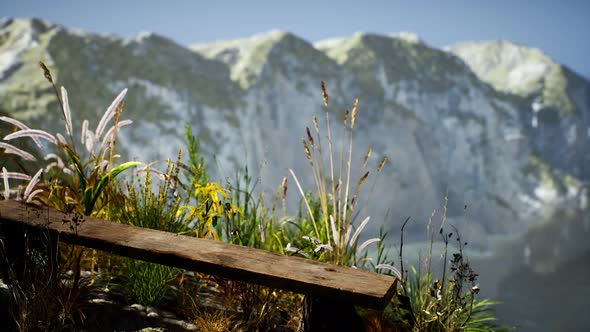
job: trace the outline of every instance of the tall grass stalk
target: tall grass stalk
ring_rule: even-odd
[[[329,97],[324,81],[321,88],[325,113],[326,128],[328,145],[327,157],[330,167],[326,170],[324,163],[325,153],[323,149],[320,128],[317,118],[313,115],[314,132],[306,127],[306,138],[301,138],[305,154],[311,168],[315,184],[315,192],[318,202],[318,211],[310,201],[314,198],[307,195],[303,189],[297,176],[291,169],[289,171],[301,196],[307,212],[306,216],[311,222],[313,232],[304,235],[314,237],[309,241],[314,247],[314,252],[321,251],[323,259],[339,265],[355,265],[359,263],[358,258],[357,248],[365,249],[373,243],[379,242],[383,238],[372,238],[359,245],[358,240],[361,233],[369,221],[369,217],[364,218],[355,228],[354,222],[355,210],[360,190],[369,176],[366,166],[371,154],[370,148],[362,161],[361,175],[353,188],[352,175],[353,135],[358,107],[358,97],[354,102],[349,120],[349,112],[345,111],[339,157],[335,157],[329,107]],[[300,252],[300,248],[290,246],[289,251]],[[379,173],[385,164],[385,156],[380,163]],[[339,168],[336,172],[335,160],[339,159]],[[367,262],[371,259],[365,255],[362,260]]]

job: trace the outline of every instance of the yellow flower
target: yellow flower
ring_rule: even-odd
[[[195,189],[194,194],[198,203],[196,207],[190,206],[183,206],[179,208],[177,215],[181,215],[185,210],[189,210],[191,218],[197,218],[201,220],[202,224],[208,228],[204,236],[208,235],[215,239],[216,237],[212,228],[216,226],[218,219],[223,217],[224,215],[228,218],[233,218],[235,214],[242,214],[241,210],[236,206],[229,202],[231,199],[228,193],[217,182],[210,182],[205,185],[195,184]]]

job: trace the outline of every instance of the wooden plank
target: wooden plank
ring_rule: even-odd
[[[39,229],[45,229],[59,234],[59,240],[101,250],[119,255],[157,263],[253,283],[317,297],[337,299],[345,302],[378,309],[384,308],[389,302],[395,291],[395,278],[367,271],[323,263],[297,257],[285,256],[261,250],[214,241],[126,225],[86,216],[75,232],[70,228],[72,216],[50,208],[33,206],[14,201],[0,201],[0,222],[20,223]]]

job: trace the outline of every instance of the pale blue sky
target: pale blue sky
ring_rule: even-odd
[[[522,44],[539,48],[555,60],[566,65],[586,77],[590,79],[590,0],[496,0],[484,1],[472,0],[344,1],[319,0],[279,1],[230,1],[226,0],[200,1],[105,0],[93,1],[54,0],[50,1],[16,0],[1,0],[0,5],[0,17],[39,17],[69,27],[74,27],[93,32],[117,34],[126,37],[132,36],[142,31],[152,31],[171,38],[184,45],[244,37],[273,29],[289,31],[311,42],[331,37],[349,36],[356,32],[386,33],[404,31],[415,32],[427,43],[435,47],[442,47],[459,41],[507,39]]]

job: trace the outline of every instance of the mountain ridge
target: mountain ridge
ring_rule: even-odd
[[[125,156],[152,159],[174,156],[183,143],[183,131],[178,124],[189,121],[202,140],[204,150],[221,164],[231,168],[245,164],[258,171],[265,190],[272,190],[291,167],[299,175],[308,173],[299,141],[314,114],[323,114],[319,81],[327,80],[335,126],[356,96],[360,96],[356,158],[370,145],[376,158],[386,155],[394,162],[394,170],[384,170],[386,180],[375,186],[376,195],[384,195],[393,188],[404,193],[390,202],[396,220],[409,213],[424,221],[433,209],[438,209],[446,192],[452,198],[447,215],[467,228],[486,245],[490,241],[482,234],[503,234],[507,231],[523,231],[530,222],[510,223],[510,219],[527,220],[539,213],[538,204],[554,206],[573,199],[567,190],[581,191],[579,182],[566,180],[566,176],[585,180],[587,157],[580,153],[588,143],[589,109],[585,94],[573,101],[577,111],[535,111],[528,97],[511,93],[489,83],[463,59],[451,52],[432,48],[415,37],[365,34],[312,44],[288,32],[275,31],[248,38],[186,48],[165,37],[148,32],[129,38],[78,32],[40,20],[17,20],[5,20],[0,31],[0,54],[15,54],[0,67],[13,68],[0,78],[0,106],[2,111],[38,127],[48,123],[59,123],[56,100],[37,67],[37,60],[46,61],[59,82],[68,88],[73,110],[78,113],[74,124],[80,125],[83,116],[97,119],[109,102],[123,87],[129,88],[124,116],[135,121],[133,128],[122,130],[120,142]],[[471,225],[462,209],[467,203],[481,221]],[[38,42],[27,43],[27,30]],[[311,188],[311,180],[301,177],[306,188]],[[564,157],[555,153],[561,147],[565,147]]]

